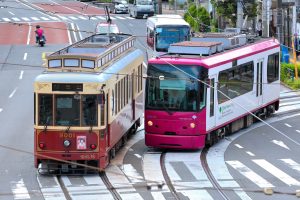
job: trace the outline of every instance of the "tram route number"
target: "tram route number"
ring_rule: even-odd
[[[80,158],[83,159],[96,159],[96,155],[92,154],[87,154],[85,155],[80,155]]]
[[[59,137],[62,138],[75,138],[76,137],[75,133],[60,133]]]

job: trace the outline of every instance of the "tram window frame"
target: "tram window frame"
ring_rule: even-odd
[[[279,64],[280,66],[279,61],[279,54],[278,52],[273,54],[272,54],[268,56],[267,69],[267,79],[268,83],[272,83],[272,82],[280,80],[279,79]]]
[[[62,59],[51,59],[53,60],[48,60],[48,68],[58,68],[62,67]],[[52,63],[57,65],[54,65],[52,66],[51,62]],[[60,64],[55,64],[58,63]]]
[[[95,67],[95,61],[94,60],[82,59],[81,62],[81,67],[83,68],[94,69]],[[93,64],[88,66],[87,64],[85,67],[85,63],[88,64],[86,63],[91,63]]]
[[[51,94],[38,94],[38,109],[37,107],[38,111],[38,125],[53,125],[54,122],[53,117],[54,110],[53,109],[53,95]],[[48,96],[50,101],[49,101],[51,105],[50,107],[49,105],[49,111],[41,111],[41,103],[42,102],[41,97],[43,96]],[[41,112],[44,114],[47,112],[50,112],[50,115],[46,118],[50,117],[50,121],[49,123],[45,122],[46,123],[41,123],[41,116],[42,116]],[[48,119],[47,120],[48,122]]]
[[[80,67],[80,59],[72,58],[65,58],[64,61],[64,67],[72,67],[70,68],[76,67]],[[72,62],[76,62],[78,64],[73,64]],[[69,64],[66,62],[70,61],[70,63]]]

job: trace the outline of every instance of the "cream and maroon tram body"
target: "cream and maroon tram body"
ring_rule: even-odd
[[[226,134],[234,132],[252,124],[256,118],[248,112],[251,112],[258,117],[267,116],[279,108],[280,81],[279,44],[275,39],[264,39],[247,44],[245,35],[236,35],[231,33],[223,34],[216,33],[203,35],[192,40],[170,45],[169,53],[160,57],[149,59],[148,64],[145,97],[145,142],[147,146],[162,148],[187,149],[196,149],[203,148],[206,144],[211,145],[216,142]]]
[[[47,56],[47,69],[35,79],[34,88],[35,111],[34,124],[35,165],[42,173],[86,173],[97,170],[104,170],[115,153],[124,143],[128,134],[134,133],[140,124],[140,118],[143,113],[142,74],[143,56],[142,52],[134,47],[135,37],[126,34],[108,35],[96,34]]]

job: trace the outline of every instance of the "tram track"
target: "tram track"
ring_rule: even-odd
[[[172,182],[167,172],[167,170],[165,166],[165,163],[166,151],[165,151],[161,153],[160,160],[160,164],[162,172],[165,182],[174,198],[174,199],[179,200],[181,199],[174,186],[172,183]]]
[[[99,175],[106,187],[111,194],[115,200],[122,200],[122,197],[120,195],[111,183],[108,178],[105,172],[100,172]]]
[[[63,181],[61,176],[59,175],[57,175],[57,179],[60,186],[66,199],[67,200],[72,200],[71,196],[66,187]]]
[[[226,200],[230,200],[230,199],[225,193],[222,188],[214,177],[208,165],[206,157],[208,152],[208,149],[210,148],[205,147],[201,152],[200,156],[201,164],[209,180],[212,184],[214,188],[219,193],[222,198],[222,199]]]

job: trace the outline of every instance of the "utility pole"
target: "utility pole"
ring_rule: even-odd
[[[243,20],[243,11],[242,0],[238,0],[237,3],[237,17],[236,26],[237,28],[241,28],[242,30]]]
[[[262,5],[262,36],[265,37],[269,37],[269,34],[270,12],[271,3],[270,0],[263,0]]]
[[[157,0],[158,6],[158,14],[162,14],[162,0]]]
[[[283,31],[283,27],[282,12],[283,7],[282,6],[282,0],[278,0],[277,7],[277,33],[278,39],[280,43],[283,43],[283,35],[282,37]]]

